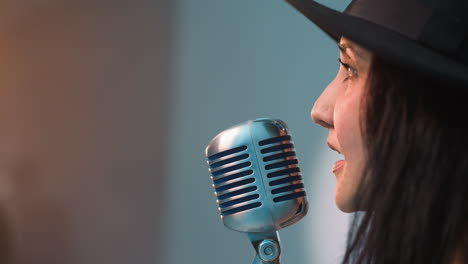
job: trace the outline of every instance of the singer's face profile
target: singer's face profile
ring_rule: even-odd
[[[362,177],[365,161],[365,149],[362,134],[362,107],[364,96],[366,93],[366,84],[372,56],[371,52],[346,38],[342,37],[338,45],[340,53],[339,60],[340,66],[336,76],[323,91],[319,98],[316,101],[311,112],[311,117],[314,122],[328,129],[327,144],[334,150],[343,155],[344,159],[336,162],[331,170],[336,177],[335,194],[335,202],[338,208],[345,212],[352,212],[357,210],[353,204],[358,186]]]

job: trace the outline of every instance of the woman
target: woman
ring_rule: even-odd
[[[333,11],[310,0],[287,0],[296,8],[338,42],[340,67],[336,77],[325,89],[314,105],[311,115],[314,122],[328,129],[327,144],[334,150],[342,154],[345,159],[334,163],[333,172],[336,177],[335,200],[338,208],[345,212],[356,212],[348,236],[348,241],[343,263],[452,263],[468,263],[468,127],[465,123],[468,115],[468,14],[467,1],[393,0],[358,0],[351,3],[344,13]]]

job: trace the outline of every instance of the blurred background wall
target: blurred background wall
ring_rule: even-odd
[[[334,177],[331,171],[332,165],[338,158],[326,145],[326,130],[311,123],[310,111],[315,100],[327,84],[333,79],[338,68],[338,51],[336,44],[284,1],[278,0],[239,0],[235,1],[215,0],[179,0],[176,7],[177,13],[175,36],[173,81],[176,88],[173,93],[170,114],[172,123],[166,208],[165,263],[171,264],[190,263],[221,263],[228,264],[251,263],[254,252],[246,236],[227,229],[221,223],[204,155],[204,149],[213,137],[224,129],[241,122],[260,117],[273,117],[283,119],[291,129],[308,194],[310,209],[308,216],[296,224],[280,231],[284,263],[338,263],[343,253],[347,224],[347,216],[336,209],[334,202]],[[320,2],[337,9],[342,10],[350,1],[325,0]]]
[[[0,263],[78,263],[157,263],[170,264],[193,263],[250,263],[254,254],[246,235],[226,229],[220,221],[204,155],[204,149],[212,137],[224,129],[243,121],[260,117],[282,118],[289,126],[293,135],[310,202],[309,215],[295,225],[280,231],[285,263],[337,263],[342,255],[348,217],[335,208],[333,196],[334,182],[330,167],[337,158],[326,146],[326,130],[312,124],[309,115],[313,103],[338,69],[336,44],[282,0],[176,0],[80,0],[3,0],[0,6]],[[325,4],[341,11],[350,0],[321,0]]]
[[[0,10],[0,235],[1,242],[0,263],[42,263],[46,264],[83,263],[160,263],[160,234],[162,227],[161,216],[165,198],[168,122],[168,104],[170,85],[169,69],[172,32],[173,6],[171,1],[49,0],[2,0]]]

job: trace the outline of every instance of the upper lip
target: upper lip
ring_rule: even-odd
[[[327,145],[333,150],[339,153],[340,155],[341,153],[341,152],[329,142],[327,142]]]

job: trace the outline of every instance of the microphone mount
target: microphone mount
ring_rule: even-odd
[[[262,233],[249,233],[247,234],[256,252],[255,259],[254,257],[253,264],[280,264],[280,258],[281,250],[279,236],[277,230],[272,232]]]

